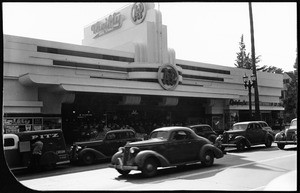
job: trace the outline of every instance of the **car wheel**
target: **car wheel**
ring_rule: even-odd
[[[146,177],[151,177],[156,175],[157,171],[158,164],[157,163],[153,158],[148,158],[144,163],[143,167],[142,168],[142,174]]]
[[[286,144],[277,143],[278,148],[280,149],[284,149],[285,145]]]
[[[266,142],[265,145],[267,148],[271,147],[272,143],[272,139],[269,137],[268,137]]]
[[[244,141],[240,141],[235,145],[237,146],[237,150],[240,151],[244,151],[245,149],[245,145]]]
[[[86,154],[85,152],[82,158],[82,163],[86,165],[89,165],[93,163],[95,158],[95,157],[92,153],[88,152]]]
[[[201,162],[202,165],[207,167],[213,165],[214,161],[214,155],[212,151],[209,150],[205,152],[203,156],[203,160]]]
[[[129,174],[131,170],[123,170],[117,169],[118,172],[122,175],[128,175]]]

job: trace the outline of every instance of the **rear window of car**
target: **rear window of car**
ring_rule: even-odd
[[[168,137],[168,132],[166,131],[155,131],[157,132],[153,132],[150,137],[152,140],[152,138],[156,138],[167,139]]]
[[[263,127],[268,127],[268,125],[267,124],[263,122],[259,122],[259,124]]]
[[[249,124],[236,124],[238,125],[233,125],[232,130],[246,130],[248,125]]]

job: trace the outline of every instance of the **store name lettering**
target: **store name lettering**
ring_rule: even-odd
[[[59,138],[59,133],[52,133],[50,134],[46,134],[36,135],[32,135],[31,137],[32,141],[34,139],[40,138],[38,139],[44,139],[55,138]]]
[[[231,99],[229,103],[231,104],[229,105],[245,105],[248,103],[244,100],[242,101],[238,100],[235,100]]]
[[[122,16],[119,11],[118,13],[114,13],[103,20],[97,22],[91,26],[91,31],[94,32],[92,33],[97,35],[93,38],[97,38],[103,35],[120,28],[122,25],[123,19],[122,21]]]

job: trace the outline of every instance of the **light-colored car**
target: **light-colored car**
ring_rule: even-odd
[[[292,120],[290,126],[286,129],[285,130],[280,132],[276,134],[274,142],[278,144],[277,145],[279,149],[284,149],[285,145],[297,145],[297,118],[296,118]]]

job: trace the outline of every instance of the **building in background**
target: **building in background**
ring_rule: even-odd
[[[4,67],[3,86],[4,132],[8,133],[61,127],[64,132],[67,144],[80,139],[87,140],[94,130],[99,132],[106,128],[129,126],[142,133],[148,133],[158,126],[171,125],[183,125],[201,123],[206,123],[214,127],[229,128],[234,122],[248,120],[248,90],[244,88],[243,78],[244,74],[251,75],[251,70],[212,64],[177,59],[175,50],[168,47],[167,36],[167,26],[162,24],[162,13],[154,8],[154,3],[135,3],[113,13],[84,28],[84,37],[81,45],[77,45],[8,35],[4,35]],[[260,107],[262,118],[272,126],[273,120],[277,119],[283,109],[280,103],[281,91],[283,87],[283,75],[263,72],[257,72],[260,98]]]

